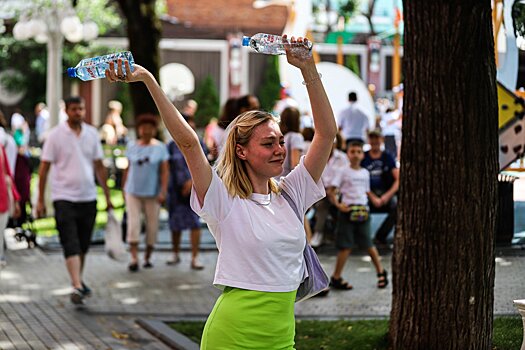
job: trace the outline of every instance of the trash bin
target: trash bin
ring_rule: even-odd
[[[513,194],[515,177],[501,174],[498,177],[498,210],[496,220],[496,230],[495,241],[496,245],[511,245],[512,240],[514,233],[514,203]]]

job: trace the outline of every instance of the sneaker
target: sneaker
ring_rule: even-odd
[[[81,289],[75,288],[71,294],[70,297],[71,302],[76,305],[83,305],[84,303],[83,301],[85,296],[84,295],[83,291]]]
[[[317,232],[315,232],[312,237],[310,241],[310,245],[315,248],[315,247],[319,247],[322,243],[323,237],[323,233]]]
[[[82,283],[82,290],[81,290],[82,292],[85,297],[90,297],[92,295],[92,291],[91,288],[89,288],[84,282],[80,282]]]
[[[153,264],[150,262],[148,261],[143,264],[143,268],[144,268],[148,269],[153,268]]]

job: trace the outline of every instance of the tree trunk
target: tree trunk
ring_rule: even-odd
[[[159,65],[160,57],[158,48],[161,35],[161,27],[160,22],[155,12],[155,0],[117,0],[127,20],[127,30],[129,42],[129,48],[133,55],[136,63],[144,67],[152,73],[158,81],[159,71]],[[144,84],[135,83],[130,85],[130,90],[135,116],[150,113],[158,115],[158,112],[154,102]]]
[[[457,0],[453,1],[404,1],[405,39],[403,63],[405,82],[402,156],[398,222],[393,260],[393,302],[391,314],[390,337],[392,349],[487,349],[491,349],[492,329],[494,273],[494,241],[497,195],[498,149],[498,118],[495,63],[492,30],[490,1]]]

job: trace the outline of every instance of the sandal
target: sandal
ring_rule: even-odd
[[[377,274],[378,280],[377,286],[379,289],[383,289],[387,287],[388,283],[387,271],[384,269],[383,268],[383,272]]]
[[[202,265],[199,261],[195,259],[195,260],[192,261],[191,265],[191,269],[196,270],[200,270],[204,269],[204,265]]]
[[[130,263],[128,266],[128,270],[131,272],[137,272],[139,269],[138,263]]]
[[[333,277],[331,277],[330,284],[331,287],[335,289],[342,290],[352,290],[353,288],[353,286],[349,284],[341,278],[336,279]]]

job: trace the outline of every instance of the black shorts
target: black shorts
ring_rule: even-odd
[[[362,249],[367,249],[374,246],[370,237],[370,216],[365,222],[351,222],[349,219],[349,214],[339,212],[338,219],[337,218],[336,237],[335,244],[338,249],[350,249],[354,248],[356,244]]]
[[[96,201],[84,202],[74,202],[59,200],[53,202],[55,213],[56,226],[59,233],[60,241],[63,248],[63,253],[66,258],[76,255],[86,254],[89,248],[97,212]]]

